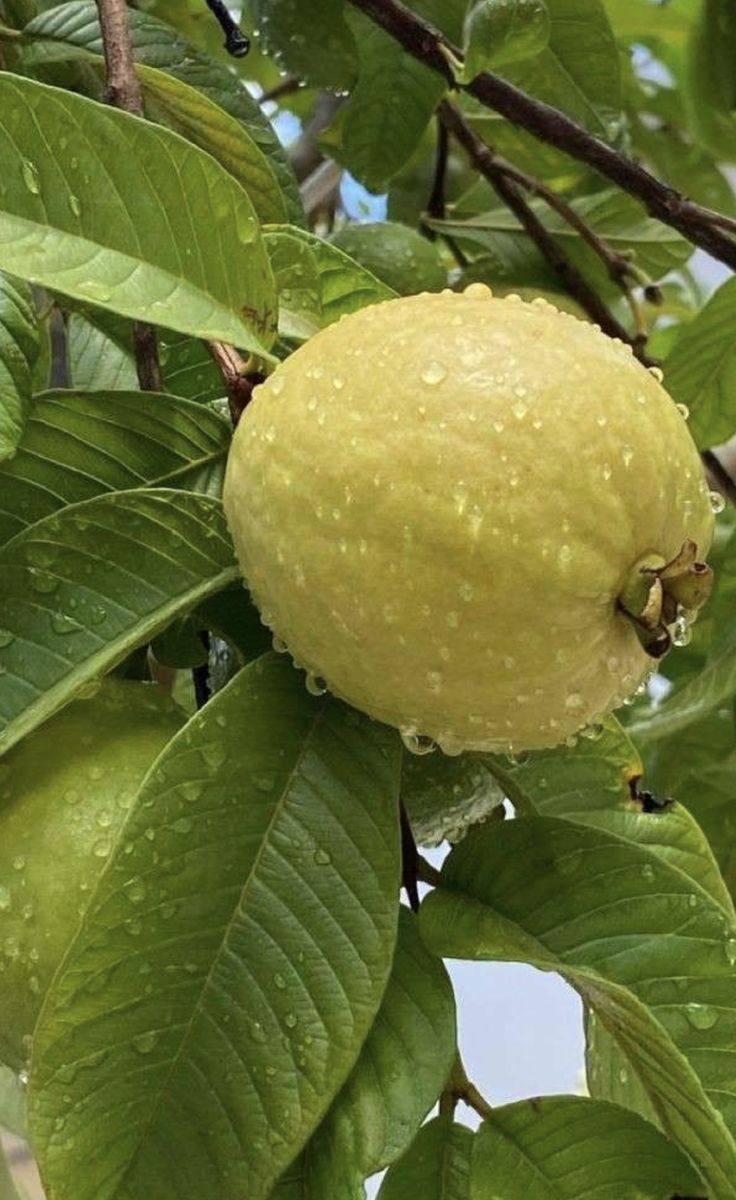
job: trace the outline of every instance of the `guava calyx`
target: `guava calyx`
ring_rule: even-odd
[[[667,563],[658,565],[650,559],[638,563],[630,574],[619,599],[619,607],[629,617],[643,647],[650,657],[657,659],[666,654],[673,644],[684,644],[683,631],[689,627],[696,618],[699,610],[709,597],[713,584],[713,571],[707,563],[698,560],[698,547],[694,541],[686,539],[677,555]]]

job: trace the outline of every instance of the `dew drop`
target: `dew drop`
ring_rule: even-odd
[[[725,943],[725,951],[728,962],[732,966],[736,966],[736,938],[730,936]]]
[[[60,584],[60,580],[56,577],[45,571],[33,567],[30,572],[30,585],[33,590],[40,594],[50,594],[59,589]]]
[[[649,882],[653,881],[655,877],[655,872],[653,866],[650,864],[645,864],[642,868],[641,872],[644,879]]]
[[[264,1044],[267,1040],[265,1032],[260,1022],[255,1021],[250,1024],[250,1034],[253,1040],[260,1044]]]
[[[285,990],[287,986],[285,978],[280,973],[276,973],[273,978],[275,987],[280,990]]]
[[[132,1042],[133,1048],[139,1053],[143,1055],[150,1054],[155,1047],[158,1040],[158,1033],[154,1031],[147,1031],[133,1037]]]
[[[142,879],[134,879],[126,882],[123,886],[123,890],[128,900],[134,904],[139,904],[145,899],[147,892],[146,886]]]
[[[23,855],[18,855],[14,857],[12,865],[15,870],[20,872],[24,871],[27,861],[26,857]]]
[[[628,1082],[628,1071],[623,1067],[619,1069],[618,1076],[619,1081],[622,1085],[626,1085]]]
[[[288,652],[288,646],[283,640],[276,635],[274,635],[272,641],[272,647],[275,652],[279,654],[283,654]]]
[[[709,491],[709,499],[711,510],[717,515],[723,512],[726,506],[726,502],[725,498],[721,493],[714,491]]]
[[[434,752],[437,748],[435,741],[431,738],[418,734],[414,728],[410,727],[405,727],[400,729],[400,734],[402,742],[407,751],[417,756],[422,756]]]
[[[559,548],[558,555],[558,560],[562,565],[569,563],[572,557],[572,551],[570,545],[564,544]]]
[[[673,624],[671,635],[673,645],[677,647],[685,647],[692,641],[692,630],[689,622],[682,616],[678,616]]]
[[[435,386],[441,383],[447,377],[447,370],[445,366],[437,360],[430,360],[422,371],[421,378],[423,382],[431,386]]]
[[[11,895],[9,889],[4,886],[0,886],[0,912],[8,911],[11,907]]]
[[[11,645],[15,640],[15,635],[9,630],[4,628],[0,628],[0,648],[5,648]]]
[[[75,216],[80,217],[82,209],[80,199],[74,194],[70,192],[69,199],[69,205],[71,210]]]
[[[652,366],[648,368],[651,375],[657,382],[661,384],[664,379],[664,374],[661,368],[656,366]]]
[[[690,412],[688,406],[683,403],[677,403],[676,406],[677,410],[685,421],[689,420]]]
[[[314,860],[317,865],[330,865],[332,861],[330,853],[325,849],[320,847],[315,851]]]
[[[708,1030],[714,1027],[718,1020],[718,1013],[713,1009],[708,1006],[696,1003],[690,1003],[685,1006],[685,1011],[687,1019],[694,1028],[700,1030]]]
[[[297,1017],[294,1013],[290,1012],[285,1015],[284,1021],[288,1029],[293,1029],[297,1027],[298,1021]]]
[[[320,676],[310,671],[306,675],[305,683],[306,689],[311,695],[319,697],[325,695],[327,691],[327,682]]]
[[[270,382],[270,389],[273,395],[278,396],[283,390],[285,382],[283,375],[277,373],[272,376]]]
[[[35,163],[30,160],[25,160],[22,165],[22,177],[25,185],[29,192],[35,195],[39,195],[41,191],[40,177],[38,169]]]
[[[51,614],[50,622],[53,632],[61,636],[65,636],[82,631],[82,626],[73,618],[64,612],[56,611]]]

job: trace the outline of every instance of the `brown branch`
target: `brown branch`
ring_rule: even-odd
[[[434,219],[444,220],[446,212],[446,179],[449,151],[449,135],[448,130],[438,113],[437,128],[437,144],[435,169],[431,193],[427,203],[427,214]],[[436,237],[435,231],[431,231],[432,237]]]
[[[262,105],[269,102],[276,101],[301,89],[304,85],[303,81],[297,77],[290,77],[281,81],[272,88],[264,92],[258,102]]]
[[[568,290],[606,334],[631,344],[632,340],[628,332],[613,315],[596,291],[591,287],[563,250],[508,176],[503,161],[499,163],[493,151],[472,129],[458,109],[447,101],[443,101],[440,107],[440,116],[445,125],[467,152],[476,167],[486,178],[502,200],[515,215]],[[641,344],[636,347],[641,357]]]
[[[216,341],[207,341],[205,344],[219,369],[226,388],[232,425],[236,428],[245,408],[250,401],[254,389],[264,378],[263,374],[256,370],[252,359],[244,360],[236,349],[229,345]]]
[[[96,0],[98,9],[106,68],[106,98],[108,103],[137,116],[143,116],[143,101],[133,56],[127,7],[124,0]],[[142,390],[162,391],[163,387],[155,328],[143,322],[135,322],[133,328],[133,340],[137,374],[139,385]]]
[[[388,33],[412,56],[441,75],[449,86],[461,88],[484,105],[530,133],[588,166],[623,190],[636,197],[650,214],[677,230],[690,241],[736,270],[736,240],[729,236],[721,216],[685,198],[675,189],[659,180],[640,164],[619,152],[577,124],[562,112],[528,95],[512,84],[491,72],[484,71],[467,84],[457,82],[452,63],[461,61],[460,52],[437,29],[408,9],[398,0],[348,0]]]

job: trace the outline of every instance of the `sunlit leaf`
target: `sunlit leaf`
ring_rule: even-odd
[[[470,1167],[474,1138],[470,1130],[445,1118],[437,1118],[423,1127],[407,1152],[389,1171],[380,1189],[379,1200],[415,1200],[420,1197],[424,1200],[470,1200]]]

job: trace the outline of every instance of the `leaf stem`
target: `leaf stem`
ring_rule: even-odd
[[[410,55],[442,76],[450,87],[464,90],[486,107],[526,130],[536,138],[553,146],[586,165],[639,200],[650,214],[673,228],[715,258],[736,270],[736,240],[729,234],[735,231],[730,219],[690,201],[669,185],[659,180],[638,162],[624,155],[579,125],[564,113],[527,94],[508,81],[488,71],[482,72],[468,83],[457,81],[451,62],[462,58],[460,51],[447,40],[441,32],[397,0],[348,0],[393,37]]]
[[[246,361],[234,347],[218,341],[204,342],[220,371],[227,391],[229,407],[233,428],[237,428],[240,419],[245,408],[250,401],[255,386],[263,381],[264,375],[256,369],[256,361],[252,356]]]
[[[491,1119],[493,1112],[492,1107],[483,1096],[479,1090],[468,1078],[461,1056],[458,1052],[447,1083],[440,1097],[439,1108],[440,1115],[452,1117],[457,1104],[460,1100],[477,1113],[484,1120]]]

